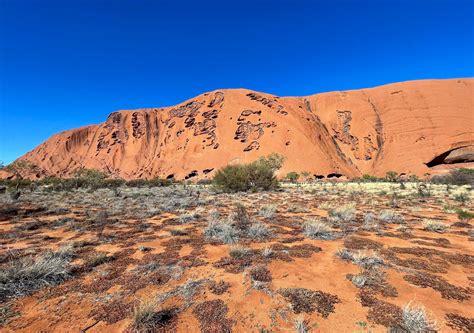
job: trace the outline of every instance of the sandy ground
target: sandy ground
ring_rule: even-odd
[[[472,224],[468,218],[460,218],[455,210],[473,211],[467,187],[430,186],[430,196],[420,197],[418,184],[376,183],[323,183],[310,185],[286,185],[279,191],[265,193],[217,194],[205,187],[135,188],[90,191],[48,192],[44,189],[23,193],[19,200],[12,202],[6,194],[1,196],[0,223],[0,262],[3,274],[22,262],[38,263],[47,251],[63,251],[66,274],[60,281],[52,282],[43,276],[44,284],[34,284],[28,290],[2,277],[0,320],[1,332],[132,332],[137,330],[134,311],[142,299],[155,300],[154,313],[161,314],[154,319],[152,332],[293,332],[298,323],[310,332],[386,332],[388,328],[403,327],[403,307],[408,304],[423,306],[439,332],[473,331],[474,256]],[[330,229],[324,237],[308,233],[307,221],[320,221]],[[230,239],[210,236],[210,229],[226,225],[236,232]],[[429,221],[447,226],[438,232],[424,229]],[[255,239],[250,236],[255,225],[268,232]],[[366,282],[358,287],[354,281],[356,275],[362,275]],[[340,255],[344,249],[347,256],[345,260]]]

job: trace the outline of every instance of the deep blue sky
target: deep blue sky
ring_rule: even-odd
[[[54,1],[0,0],[0,160],[8,163],[34,147],[56,132],[88,124],[101,122],[114,110],[173,105],[201,93],[220,88],[247,88],[279,95],[306,95],[326,91],[362,88],[411,79],[465,77],[474,76],[474,1],[401,0],[305,1],[243,1],[172,1],[68,0]]]

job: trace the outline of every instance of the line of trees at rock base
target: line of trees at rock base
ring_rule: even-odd
[[[169,186],[175,184],[181,184],[185,185],[192,182],[190,180],[184,181],[179,181],[172,179],[163,179],[158,177],[151,179],[136,179],[127,181],[119,178],[114,178],[110,175],[100,170],[81,168],[75,171],[72,178],[62,178],[51,176],[33,181],[20,176],[35,166],[24,160],[19,160],[7,166],[0,164],[0,168],[8,172],[13,176],[8,179],[0,179],[0,186],[18,189],[28,187],[45,186],[53,190],[68,190],[82,188],[96,189],[101,188],[115,188],[123,186],[136,187],[152,187]],[[276,173],[283,165],[286,158],[281,155],[274,153],[249,163],[228,165],[218,170],[212,179],[199,179],[196,184],[212,184],[216,190],[227,192],[264,191],[276,189],[281,181],[293,183],[313,181],[314,177],[308,172],[290,172],[282,179],[277,178]],[[408,176],[400,175],[394,171],[387,172],[385,177],[378,177],[366,174],[361,177],[353,178],[351,182],[396,182],[403,183],[404,181],[415,182],[427,181],[439,184],[466,185],[474,186],[474,169],[461,168],[453,169],[447,174],[434,176],[423,180],[414,175]]]

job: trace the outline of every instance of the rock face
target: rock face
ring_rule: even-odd
[[[394,84],[368,89],[325,93],[304,97],[282,97],[241,89],[222,90],[206,93],[173,107],[119,111],[110,114],[104,123],[66,131],[55,135],[19,159],[31,162],[35,167],[35,172],[30,177],[53,175],[67,177],[80,167],[100,169],[126,179],[155,177],[183,179],[210,178],[216,170],[230,163],[250,162],[261,156],[274,152],[284,155],[287,159],[280,173],[308,171],[318,179],[345,176],[349,178],[363,174],[383,175],[391,169],[400,173],[421,175],[434,172],[444,165],[459,163],[469,167],[474,160],[474,79],[412,81]]]

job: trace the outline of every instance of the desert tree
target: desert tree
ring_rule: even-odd
[[[6,166],[3,166],[2,169],[8,172],[12,173],[15,178],[16,182],[15,187],[15,191],[18,191],[21,181],[24,179],[22,175],[30,172],[34,169],[34,165],[30,162],[25,160],[17,160]]]

